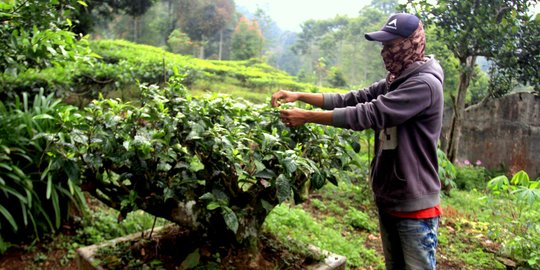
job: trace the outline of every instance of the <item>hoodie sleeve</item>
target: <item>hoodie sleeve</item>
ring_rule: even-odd
[[[378,97],[378,95],[383,94],[385,87],[385,80],[381,80],[362,90],[353,91],[343,94],[323,93],[323,109],[328,110],[332,110],[336,108],[341,108],[349,106],[354,106],[360,103],[368,102]]]
[[[381,129],[399,125],[426,109],[432,102],[432,90],[428,83],[417,77],[410,79],[402,84],[395,90],[383,95],[379,95],[376,99],[365,103],[359,103],[355,105],[334,109],[333,114],[333,125],[337,127],[347,128],[355,130],[362,130],[370,128]]]

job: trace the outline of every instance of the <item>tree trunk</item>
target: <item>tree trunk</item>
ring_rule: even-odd
[[[221,29],[219,33],[220,36],[219,45],[218,60],[221,61],[222,59],[222,55],[223,39],[223,29]]]
[[[137,35],[136,31],[137,33],[136,17],[134,16],[133,15],[132,26],[133,42],[136,42],[137,40]]]
[[[199,57],[197,58],[204,59],[205,55],[204,49],[204,45],[202,43],[199,48]]]
[[[473,72],[476,59],[476,56],[470,56],[459,60],[463,70],[460,75],[460,78],[457,97],[454,101],[454,112],[451,125],[449,129],[447,140],[448,144],[445,152],[446,152],[448,159],[453,162],[457,159],[457,151],[459,148],[459,141],[461,134],[461,129],[463,118],[463,114],[465,110],[465,106],[466,96],[468,88]]]
[[[119,221],[126,217],[120,200],[113,200],[109,198],[118,198],[128,196],[130,192],[134,191],[139,195],[135,202],[138,208],[152,215],[166,219],[189,231],[193,235],[210,243],[214,246],[223,246],[232,247],[244,250],[251,254],[259,254],[259,243],[262,226],[268,214],[279,203],[273,195],[275,190],[255,186],[249,191],[245,192],[237,190],[226,195],[231,199],[228,206],[234,213],[239,223],[236,232],[232,231],[225,222],[225,217],[221,208],[209,210],[206,203],[199,198],[195,193],[185,193],[182,198],[165,198],[164,194],[153,193],[152,188],[146,189],[142,188],[133,190],[121,189],[115,189],[114,185],[102,182],[95,178],[96,174],[89,171],[85,173],[85,182],[81,186],[82,190],[88,192],[95,197],[110,207],[120,211]],[[146,179],[137,182],[150,182]],[[266,205],[261,203],[266,200]]]
[[[137,43],[139,41],[140,35],[140,16],[133,16],[133,42]]]
[[[204,35],[202,35],[200,42],[199,53],[197,54],[199,54],[198,58],[203,59],[205,58],[205,51],[204,47],[207,41]]]
[[[168,4],[167,11],[167,17],[168,24],[167,33],[168,34],[164,35],[164,44],[167,44],[169,35],[174,31],[175,27],[174,11],[173,2],[172,0],[168,0],[167,6]]]

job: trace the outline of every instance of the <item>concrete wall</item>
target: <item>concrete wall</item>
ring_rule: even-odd
[[[516,93],[496,100],[492,100],[483,106],[465,111],[460,145],[457,155],[458,159],[462,161],[467,159],[473,163],[480,160],[485,167],[491,169],[502,169],[513,172],[524,170],[534,179],[540,176],[540,97],[530,93]]]

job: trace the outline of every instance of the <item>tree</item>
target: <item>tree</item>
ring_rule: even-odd
[[[220,56],[221,54],[221,48],[223,40],[223,30],[229,25],[233,18],[234,10],[234,3],[230,0],[221,0],[217,1],[204,1],[201,3],[197,2],[191,5],[189,14],[184,14],[185,17],[183,21],[184,24],[182,28],[190,37],[193,41],[198,41],[200,45],[200,49],[199,58],[205,58],[204,47],[211,37],[216,34],[220,34]]]
[[[276,24],[268,14],[262,8],[258,7],[254,15],[254,20],[257,22],[262,34],[263,38],[263,43],[261,49],[260,55],[265,55],[266,51],[270,50],[270,46],[274,43],[277,36],[275,32],[277,27]]]
[[[536,14],[535,18],[531,18],[527,21],[514,21],[514,25],[511,25],[511,31],[517,38],[508,46],[501,47],[498,52],[497,57],[492,59],[495,63],[495,72],[510,81],[516,80],[524,84],[530,84],[539,95],[540,93],[540,65],[537,64],[540,63],[540,14]],[[497,89],[490,88],[490,93],[498,93]],[[498,84],[491,84],[494,86],[498,86]]]
[[[343,71],[344,79],[353,87],[363,87],[383,77],[385,72],[384,66],[380,57],[378,57],[380,50],[380,44],[373,42],[365,41],[364,34],[371,31],[379,30],[386,19],[385,14],[377,8],[369,6],[361,10],[358,17],[352,18],[338,16],[332,19],[324,20],[311,20],[307,21],[302,24],[302,32],[298,35],[298,40],[293,48],[296,53],[303,58],[306,65],[302,67],[307,72],[315,72],[317,60],[323,56],[327,61],[328,65],[335,66]]]
[[[86,5],[83,1],[72,0],[68,1],[50,1],[29,0],[25,1],[11,1],[0,4],[0,37],[1,41],[0,46],[0,72],[15,76],[20,72],[30,68],[40,69],[62,64],[67,60],[73,60],[79,57],[85,57],[84,53],[88,53],[87,47],[77,40],[77,36],[69,30],[72,25],[71,14],[80,5]]]
[[[325,59],[325,65],[336,65],[340,60],[340,47],[346,35],[345,28],[346,30],[350,20],[348,17],[340,16],[336,16],[335,18],[326,20],[308,20],[301,25],[302,31],[298,36],[297,41],[293,47],[293,51],[297,54],[306,58],[304,61],[308,65],[303,68],[308,72],[315,72],[317,75],[318,81],[312,83],[322,84],[322,77],[320,62],[321,57]]]
[[[323,80],[327,75],[328,71],[326,58],[320,57],[315,64],[315,72],[317,76],[317,83],[319,87],[322,87],[323,85]]]
[[[222,60],[223,54],[223,50],[224,36],[223,38],[225,28],[232,23],[233,16],[235,9],[234,3],[230,0],[219,0],[217,3],[217,8],[218,6],[217,12],[222,23],[221,27],[219,29],[219,41],[218,60]]]
[[[154,0],[134,0],[130,1],[113,1],[117,6],[119,8],[123,9],[128,15],[132,17],[133,21],[132,34],[133,32],[133,41],[138,42],[140,35],[140,17],[154,4]]]
[[[87,34],[91,32],[94,27],[98,23],[104,23],[112,18],[112,16],[120,11],[122,11],[133,17],[133,34],[134,40],[139,37],[138,29],[140,28],[139,21],[140,17],[153,5],[156,0],[93,0],[78,9],[75,15],[75,19],[77,22],[73,31],[77,33]]]
[[[268,63],[277,68],[285,71],[293,75],[297,75],[300,71],[301,64],[301,60],[299,56],[293,52],[291,48],[295,42],[297,34],[292,32],[283,32],[276,40],[278,41],[275,43],[280,45],[273,49],[271,54],[268,59]]]
[[[398,8],[398,1],[396,0],[372,0],[370,6],[376,9],[381,11],[386,15],[388,16],[396,11],[396,8]]]
[[[433,27],[438,38],[444,41],[449,49],[460,62],[460,77],[456,97],[452,96],[454,112],[449,132],[446,136],[446,145],[445,150],[449,159],[453,162],[456,158],[467,93],[473,74],[475,62],[478,56],[484,56],[490,59],[496,59],[500,57],[501,48],[507,48],[501,51],[516,53],[519,49],[528,51],[528,48],[519,48],[520,43],[515,41],[519,39],[520,29],[526,26],[530,20],[528,13],[530,7],[538,1],[516,0],[512,1],[506,0],[480,0],[476,1],[442,0],[435,4],[425,0],[410,2],[405,6],[410,10],[416,11],[428,27]],[[534,61],[528,65],[538,65]]]
[[[245,17],[241,17],[234,32],[232,38],[231,51],[231,58],[234,60],[244,60],[260,56],[263,40],[262,34],[258,26],[257,21],[251,21]]]
[[[344,78],[342,71],[338,68],[334,66],[330,68],[329,74],[329,78],[328,80],[331,86],[337,88],[345,88],[347,85],[347,83],[345,79]]]
[[[360,15],[351,21],[347,30],[347,40],[349,45],[344,48],[343,56],[344,60],[341,61],[342,69],[346,76],[347,81],[351,84],[356,85],[360,84],[360,88],[368,85],[375,81],[380,80],[386,72],[382,59],[379,57],[381,48],[379,43],[371,42],[365,40],[364,34],[368,32],[379,30],[381,26],[385,23],[386,17],[380,10],[372,7],[368,7],[360,11]]]
[[[188,36],[184,33],[178,29],[175,29],[169,36],[167,43],[170,49],[173,53],[186,54],[191,54],[192,52],[192,43]]]

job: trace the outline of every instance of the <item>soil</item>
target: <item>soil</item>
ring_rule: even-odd
[[[191,252],[198,251],[198,269],[227,269],[244,270],[267,269],[283,269],[298,270],[303,269],[323,259],[306,250],[305,253],[292,252],[290,248],[284,246],[273,236],[267,233],[263,234],[259,243],[259,253],[255,254],[246,250],[240,250],[229,247],[213,247],[207,243],[203,243],[189,236],[185,231],[175,226],[161,234],[152,236],[150,240],[126,242],[126,244],[117,244],[115,248],[104,249],[103,255],[98,255],[103,265],[108,265],[107,269],[184,269],[181,264],[189,265],[186,258]],[[69,255],[67,249],[59,248],[54,239],[43,241],[39,244],[34,246],[23,246],[9,249],[7,253],[0,257],[0,270],[39,270],[43,269],[66,270],[78,269],[77,262],[73,254]],[[145,264],[151,268],[145,268]]]
[[[248,250],[222,246],[218,247],[209,243],[201,243],[200,239],[191,237],[187,231],[173,225],[157,235],[140,240],[128,241],[109,248],[101,249],[96,258],[110,269],[125,269],[142,268],[146,265],[160,266],[166,269],[190,269],[196,265],[196,269],[231,269],[244,270],[267,269],[286,269],[297,270],[304,269],[318,260],[317,255],[310,253],[291,252],[288,248],[280,244],[276,238],[269,234],[263,234],[258,247],[259,252],[254,253]]]
[[[67,256],[68,251],[64,249],[53,249],[46,247],[52,243],[48,242],[45,242],[34,247],[26,246],[12,248],[0,257],[0,270],[28,270],[49,269],[68,270],[77,269],[76,260]]]

